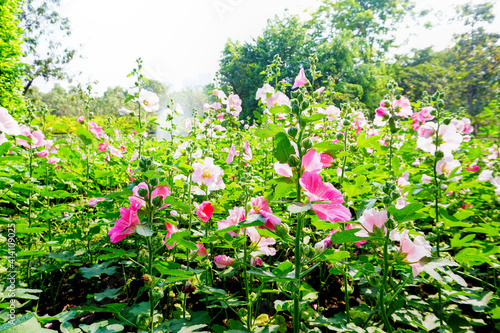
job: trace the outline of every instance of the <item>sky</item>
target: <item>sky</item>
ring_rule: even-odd
[[[214,75],[217,70],[222,51],[227,40],[250,41],[260,35],[266,25],[267,19],[272,19],[275,15],[282,16],[286,8],[293,14],[298,14],[305,19],[309,16],[305,11],[313,9],[318,6],[319,0],[125,0],[61,0],[60,15],[69,17],[72,33],[63,43],[77,49],[79,56],[67,66],[68,72],[76,76],[73,85],[98,81],[93,90],[100,94],[108,87],[121,86],[126,88],[133,85],[133,79],[125,77],[136,65],[135,60],[139,57],[143,58],[144,76],[169,84],[172,90],[179,90],[190,84],[206,84]],[[400,52],[405,52],[413,48],[421,48],[431,46],[441,50],[450,44],[453,33],[460,31],[461,27],[456,24],[449,24],[446,18],[432,21],[437,27],[429,31],[422,28],[411,26],[407,29],[401,29],[398,36],[401,42],[409,38],[409,44],[402,47]],[[454,5],[465,3],[465,0],[415,0],[419,9],[433,9],[447,16],[454,13]],[[53,86],[53,82],[46,83],[40,78],[33,83],[46,93]],[[498,24],[500,17],[500,7],[497,3],[495,10]]]

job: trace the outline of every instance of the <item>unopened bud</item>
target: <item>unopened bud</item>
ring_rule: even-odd
[[[296,167],[300,165],[300,161],[298,156],[294,155],[290,155],[288,159],[288,165],[291,167]]]
[[[159,195],[155,197],[154,197],[152,201],[153,205],[156,207],[161,207],[163,204],[163,197]]]
[[[344,134],[342,133],[337,133],[336,138],[336,139],[340,141],[343,140],[344,136]]]
[[[449,118],[445,118],[443,121],[443,122],[445,125],[449,125],[451,123],[451,119]]]
[[[294,126],[293,126],[289,128],[287,132],[289,136],[290,135],[294,139],[298,132],[298,129]]]
[[[302,140],[302,146],[307,149],[308,149],[312,148],[313,144],[311,139],[309,138]]]
[[[153,178],[150,180],[150,184],[155,187],[158,186],[159,182],[160,182],[158,178]]]
[[[148,193],[148,190],[144,188],[139,188],[138,192],[139,196],[144,198],[147,197]]]

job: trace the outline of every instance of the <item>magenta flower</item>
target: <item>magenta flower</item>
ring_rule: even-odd
[[[77,120],[79,122],[83,122],[84,120],[84,116],[82,115],[80,115]]]
[[[480,170],[480,167],[478,165],[474,164],[473,164],[465,169],[471,172],[476,172]]]
[[[323,168],[322,158],[320,153],[317,153],[314,149],[310,149],[302,158],[302,168],[304,172],[308,172],[317,173],[321,172]]]
[[[255,257],[251,257],[250,261],[250,265],[255,266],[261,266],[263,265],[263,261],[262,258],[258,257],[254,258]]]
[[[96,122],[95,121],[89,124],[89,131],[97,138],[101,138],[103,135],[104,137],[104,132],[102,128],[103,127],[98,126]]]
[[[196,245],[198,248],[197,252],[196,250],[197,256],[204,257],[207,255],[207,250],[203,243],[197,243]]]
[[[229,152],[228,156],[225,162],[227,163],[225,164],[231,164],[233,162],[235,154],[235,146],[236,145],[232,144],[230,149]]]
[[[299,181],[304,191],[310,201],[330,201],[330,203],[316,203],[311,205],[313,210],[321,220],[327,220],[331,222],[345,222],[351,219],[351,212],[345,207],[341,205],[344,201],[341,193],[330,183],[324,183],[321,176],[315,173],[306,171],[302,176]]]
[[[16,140],[18,144],[26,148],[35,148],[43,146],[45,146],[45,142],[46,143],[44,134],[39,130],[32,132],[31,132],[30,128],[24,125],[21,125],[20,130],[20,134],[31,139],[31,145],[29,144],[27,140],[25,140],[17,138]]]
[[[266,228],[273,231],[276,230],[276,226],[281,224],[281,218],[278,217],[269,212],[262,210],[261,209],[260,214],[264,217],[265,221],[265,222],[264,226],[262,226],[258,227],[262,229]]]
[[[225,255],[219,255],[214,258],[214,263],[216,264],[217,268],[225,268],[228,266],[229,266],[233,265],[233,259]]]
[[[178,229],[176,225],[171,224],[167,222],[165,222],[166,230],[167,230],[167,234],[165,237],[164,241],[165,245],[168,249],[172,249],[176,244],[175,242],[171,245],[167,245],[167,241],[169,237],[170,239],[172,235],[178,232]]]
[[[375,110],[376,115],[380,117],[386,117],[384,116],[388,115],[388,111],[387,109],[383,107],[380,107]]]
[[[110,144],[106,142],[103,142],[98,145],[98,151],[102,152],[107,151],[110,145]]]
[[[21,134],[21,130],[18,124],[14,119],[9,113],[7,109],[0,107],[0,132],[3,133],[10,135],[19,135]]]
[[[268,199],[262,196],[254,198],[251,198],[250,203],[251,209],[248,213],[249,215],[252,214],[260,214],[262,210],[270,213],[272,213],[272,211],[268,203]]]
[[[321,163],[323,168],[330,167],[332,165],[333,161],[333,156],[332,158],[329,154],[321,153],[320,152],[320,157]]]
[[[299,73],[295,79],[294,84],[292,88],[292,90],[305,85],[308,81],[305,75],[305,72],[303,68],[301,68],[299,72]]]
[[[120,241],[129,235],[136,231],[136,225],[140,225],[140,221],[137,212],[140,208],[140,204],[132,203],[129,208],[120,207],[121,218],[116,221],[115,226],[112,227],[108,233],[111,242],[116,243]]]
[[[387,229],[384,224],[387,219],[387,211],[385,210],[378,211],[377,209],[373,208],[364,211],[362,215],[358,221],[362,225],[363,229],[362,229],[354,235],[361,237],[368,237],[372,234],[377,232],[378,229],[383,229],[384,234],[387,234]]]
[[[222,169],[218,166],[214,164],[214,160],[210,157],[206,157],[201,163],[198,162],[193,164],[194,171],[192,177],[193,181],[199,184],[203,184],[209,186],[215,184],[222,175],[223,173]]]
[[[195,202],[194,201],[194,205],[196,209],[196,213],[199,218],[205,223],[209,221],[213,214],[214,210],[214,209],[209,201],[203,201],[201,205],[200,205]]]
[[[87,204],[88,207],[96,207],[97,203],[106,200],[103,198],[93,198],[89,199],[89,200]]]
[[[423,271],[423,267],[419,262],[422,258],[427,257],[431,257],[431,245],[427,242],[423,236],[416,236],[414,242],[411,241],[408,235],[408,230],[405,230],[401,235],[401,239],[400,243],[401,247],[401,253],[406,255],[404,260],[409,263],[412,268],[413,276],[415,277]]]

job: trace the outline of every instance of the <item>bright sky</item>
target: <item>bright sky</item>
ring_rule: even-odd
[[[317,7],[318,0],[146,0],[139,1],[128,0],[61,0],[60,14],[69,18],[72,32],[67,44],[77,48],[78,52],[83,58],[73,60],[67,69],[74,74],[78,74],[75,83],[85,84],[98,80],[95,91],[102,92],[108,87],[119,85],[125,87],[133,85],[133,80],[125,76],[135,67],[135,58],[142,57],[144,64],[144,72],[147,77],[170,83],[175,90],[181,89],[184,82],[196,80],[199,76],[212,77],[218,68],[218,64],[225,42],[230,38],[234,40],[247,41],[260,35],[268,20],[276,15],[282,16],[286,7],[292,13],[307,17],[305,9]],[[431,31],[415,28],[401,32],[401,41],[412,32],[418,35],[410,38],[411,47],[421,48],[433,45],[440,49],[449,44],[453,33],[459,31],[460,26],[444,24]],[[445,13],[454,13],[453,6],[467,1],[463,0],[417,0],[418,8],[434,8]],[[46,92],[51,86],[40,80],[34,83]],[[495,13],[500,19],[500,7],[497,3]]]

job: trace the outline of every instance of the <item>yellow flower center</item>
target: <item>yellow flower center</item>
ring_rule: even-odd
[[[205,178],[210,178],[211,176],[210,171],[208,170],[203,170],[202,177]]]
[[[254,211],[258,214],[260,213],[261,208],[258,206],[253,206]]]
[[[146,100],[145,101],[144,99],[143,104],[147,106],[149,105],[149,102]]]

